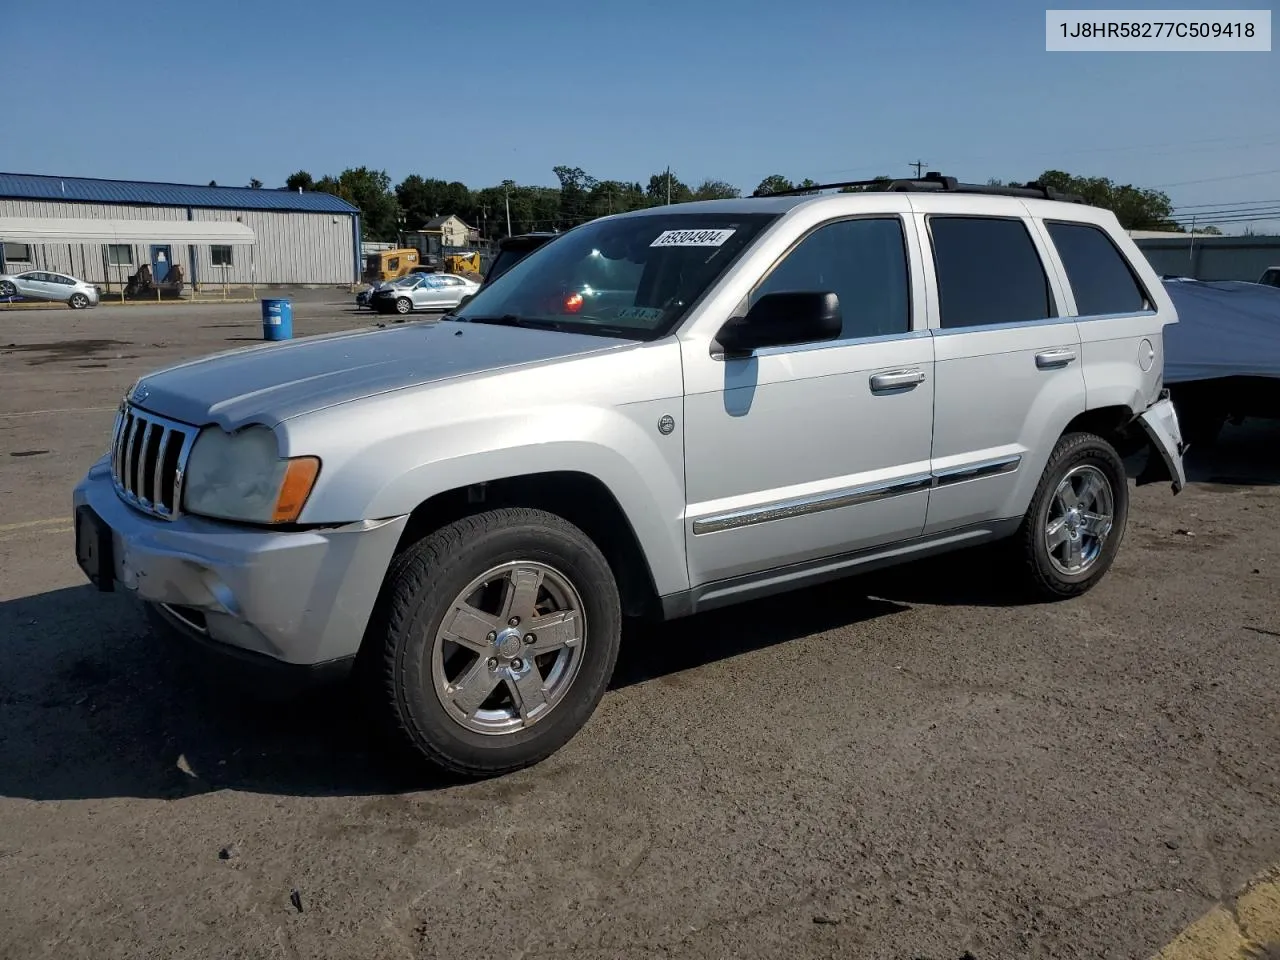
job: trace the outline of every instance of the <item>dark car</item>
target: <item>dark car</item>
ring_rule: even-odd
[[[506,272],[531,253],[561,234],[546,232],[541,232],[507,237],[497,243],[497,252],[481,284],[481,289]]]

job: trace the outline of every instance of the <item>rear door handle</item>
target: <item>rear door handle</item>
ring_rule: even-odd
[[[1041,369],[1051,369],[1065,366],[1072,362],[1076,359],[1076,352],[1068,347],[1040,352],[1035,357],[1036,366]]]
[[[872,375],[869,380],[872,392],[881,392],[914,387],[923,382],[926,378],[924,371],[918,368],[911,368]]]

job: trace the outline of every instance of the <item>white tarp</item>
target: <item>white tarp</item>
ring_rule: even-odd
[[[1239,281],[1208,282],[1172,279],[1163,281],[1178,313],[1179,322],[1164,329],[1165,383],[1176,383],[1233,376],[1256,376],[1280,378],[1280,288]]]
[[[31,244],[58,243],[147,243],[159,241],[193,244],[238,245],[253,245],[257,241],[254,232],[241,222],[209,221],[123,220],[88,218],[18,218],[0,217],[0,241]]]

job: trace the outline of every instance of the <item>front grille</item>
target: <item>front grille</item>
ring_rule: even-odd
[[[117,494],[134,507],[165,519],[173,520],[180,512],[183,476],[192,445],[198,432],[196,428],[166,419],[126,404],[117,415],[111,451],[111,472]]]

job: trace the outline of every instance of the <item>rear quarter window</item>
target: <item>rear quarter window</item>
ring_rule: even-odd
[[[1081,316],[1133,313],[1150,309],[1150,301],[1135,276],[1128,262],[1110,238],[1101,228],[1088,224],[1060,222],[1047,222],[1046,227],[1062,261],[1076,301],[1077,312]]]

